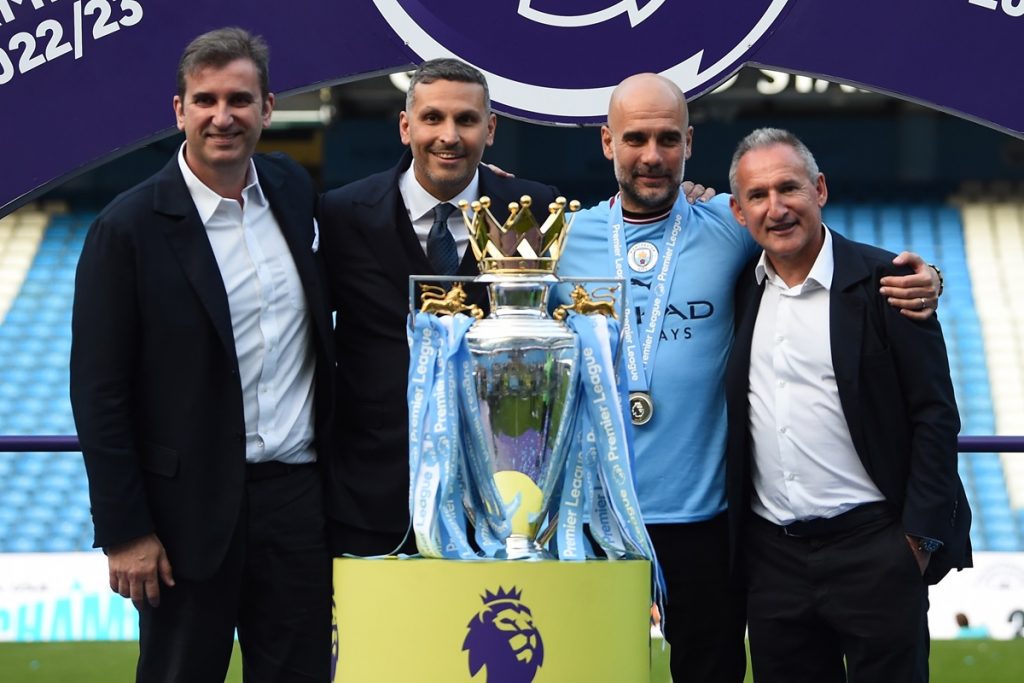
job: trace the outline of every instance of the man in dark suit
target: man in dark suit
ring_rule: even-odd
[[[892,271],[892,253],[844,239],[823,226],[820,213],[827,200],[827,186],[809,150],[789,132],[761,128],[740,142],[730,170],[732,212],[765,250],[739,277],[736,294],[736,335],[727,371],[729,429],[727,474],[732,548],[748,585],[748,622],[754,677],[760,682],[897,681],[928,680],[927,585],[939,581],[950,569],[970,566],[970,513],[957,472],[957,435],[960,426],[941,329],[936,317],[914,321],[887,305],[877,294],[877,281]]]
[[[326,193],[321,204],[322,239],[332,298],[337,311],[335,345],[338,362],[336,377],[336,419],[337,449],[330,460],[328,489],[331,550],[335,555],[349,553],[362,556],[417,551],[408,530],[408,422],[406,397],[409,355],[406,333],[410,275],[476,275],[478,271],[461,215],[455,209],[459,200],[489,196],[496,210],[529,194],[539,221],[544,219],[547,205],[557,196],[556,188],[527,180],[499,176],[480,163],[485,149],[493,142],[497,120],[491,110],[486,80],[475,68],[452,58],[426,61],[413,75],[398,129],[403,143],[410,147],[395,167]]]
[[[266,44],[240,29],[219,29],[196,38],[180,60],[174,109],[185,143],[162,171],[114,200],[91,226],[77,271],[71,365],[71,399],[88,475],[96,545],[107,552],[111,589],[134,601],[140,613],[139,681],[224,681],[237,627],[246,681],[327,681],[330,667],[330,567],[325,538],[321,474],[317,465],[332,418],[330,312],[323,294],[314,213],[317,197],[309,175],[284,155],[252,156],[261,132],[270,122],[274,99],[268,88]]]

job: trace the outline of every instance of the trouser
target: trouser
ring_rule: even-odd
[[[674,683],[742,683],[746,669],[745,634],[745,595],[742,585],[730,574],[727,513],[707,521],[681,524],[648,524],[648,531],[665,576],[667,593],[665,609],[665,636],[671,647],[670,666]]]
[[[331,571],[326,546],[321,479],[315,466],[297,468],[283,476],[248,480],[244,505],[226,559],[212,578],[196,581],[175,577],[175,587],[162,586],[160,606],[140,609],[140,655],[137,670],[137,682],[222,683],[228,670],[236,626],[243,662],[243,679],[248,683],[328,682],[330,678],[331,636]]]
[[[927,587],[899,522],[893,515],[873,518],[855,528],[812,536],[788,537],[780,528],[751,513],[746,526],[744,549],[748,596],[748,620],[753,674],[758,683],[799,683],[928,681]]]

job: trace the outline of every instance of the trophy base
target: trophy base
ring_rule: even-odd
[[[499,559],[533,561],[552,560],[556,559],[553,555],[538,544],[536,540],[520,534],[511,534],[506,538],[505,549],[497,552],[495,557]]]

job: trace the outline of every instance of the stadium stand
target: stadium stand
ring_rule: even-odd
[[[951,373],[962,421],[961,434],[981,435],[998,433],[1009,434],[1024,433],[1019,427],[1008,429],[996,422],[990,378],[1008,375],[1007,365],[1013,365],[1017,373],[1024,358],[1013,361],[1003,357],[995,364],[986,354],[988,340],[983,335],[982,311],[986,310],[979,300],[993,301],[986,279],[985,290],[979,284],[979,266],[968,262],[964,222],[958,209],[952,206],[912,204],[878,204],[836,205],[828,204],[824,218],[829,226],[854,239],[875,244],[894,252],[910,249],[920,253],[927,261],[940,264],[944,271],[945,286],[939,313],[947,345]],[[974,514],[971,538],[975,550],[1024,550],[1020,522],[1024,517],[1021,501],[1011,506],[1004,468],[999,455],[991,453],[961,453],[959,468]],[[1002,277],[994,263],[982,266],[986,278]],[[1005,461],[1024,464],[1024,454],[1007,454]],[[1019,255],[1014,263],[1024,262]],[[1015,266],[1007,265],[1009,274]]]
[[[75,434],[68,396],[68,367],[70,347],[70,321],[75,269],[84,237],[93,215],[65,213],[60,206],[24,209],[0,220],[0,435]],[[0,552],[33,552],[87,550],[92,546],[92,532],[84,467],[79,453],[0,453]]]
[[[1019,265],[1024,262],[1024,206],[1002,202],[971,202],[959,208],[935,204],[828,204],[824,219],[834,229],[854,239],[876,244],[897,252],[909,247],[944,268],[946,285],[940,311],[965,435],[1024,434],[1024,301],[1012,295]],[[0,221],[0,435],[74,434],[68,394],[71,307],[75,267],[87,229],[95,214],[24,209]],[[32,552],[89,550],[92,540],[86,477],[79,453],[0,453],[0,552]],[[962,453],[958,465],[974,510],[973,546],[979,550],[1024,550],[1024,454]]]
[[[968,201],[963,204],[964,236],[967,257],[977,293],[976,306],[981,323],[979,338],[984,346],[992,387],[992,407],[996,431],[1003,434],[1024,434],[1024,304],[1016,294],[1020,289],[1018,280],[1020,264],[1024,262],[1024,203],[996,198],[985,201]],[[987,503],[993,528],[986,519],[986,529],[1016,531],[1019,541],[1024,521],[1024,454],[1005,453],[991,458],[985,486],[991,487],[992,496]],[[1006,491],[999,491],[997,475],[1003,475]],[[999,506],[1004,499],[1007,508]]]

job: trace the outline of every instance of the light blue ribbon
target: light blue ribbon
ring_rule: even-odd
[[[410,506],[413,530],[422,556],[461,559],[479,559],[468,543],[463,502],[473,511],[477,544],[485,557],[494,557],[504,546],[519,501],[504,502],[490,473],[471,471],[486,459],[472,456],[485,454],[489,441],[487,421],[480,411],[466,334],[474,321],[465,315],[439,317],[419,312],[410,321],[409,423],[410,433]],[[619,338],[618,322],[599,315],[586,316],[571,312],[566,323],[579,339],[580,349],[574,398],[568,402],[560,429],[568,431],[569,452],[562,477],[558,506],[557,550],[560,560],[580,561],[594,555],[582,529],[589,512],[592,535],[609,559],[642,558],[652,562],[656,600],[664,590],[660,568],[642,519],[634,485],[631,433],[623,416],[629,413],[625,377],[615,372],[613,361]]]
[[[584,445],[593,443],[593,450],[585,446],[584,453],[590,452],[600,485],[593,488],[591,531],[610,559],[637,557],[651,561],[655,596],[660,600],[664,587],[661,570],[643,520],[636,494],[631,452],[625,418],[625,388],[614,371],[613,357],[618,338],[618,322],[599,315],[581,315],[573,312],[568,315],[567,324],[579,337],[581,350],[579,364],[581,410],[579,420]]]
[[[460,472],[459,408],[458,404],[456,355],[473,320],[465,315],[441,318],[420,312],[413,318],[410,332],[411,348],[408,399],[409,403],[410,457],[410,491],[409,496],[413,530],[420,553],[427,557],[470,559],[478,557],[468,543],[464,510],[462,505],[463,481]]]

